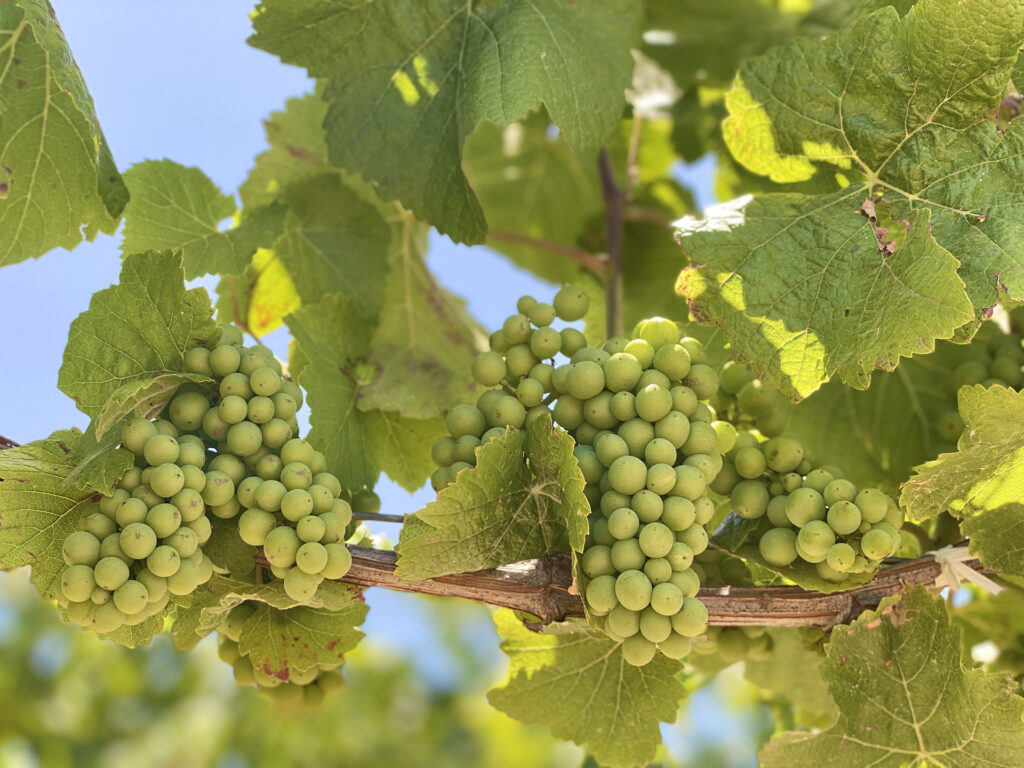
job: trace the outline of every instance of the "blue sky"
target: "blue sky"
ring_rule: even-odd
[[[303,72],[247,45],[251,0],[181,1],[170,3],[145,3],[127,0],[52,0],[62,27],[93,96],[102,125],[120,169],[142,160],[167,158],[202,169],[224,192],[233,192],[245,178],[254,156],[265,148],[262,120],[290,97],[309,91],[313,85]],[[117,281],[120,264],[119,237],[102,236],[69,252],[57,250],[39,259],[0,270],[0,294],[5,320],[0,326],[0,346],[4,351],[4,375],[0,379],[0,434],[24,442],[73,425],[85,428],[87,420],[55,386],[68,328],[73,319],[87,308],[91,294]],[[520,294],[549,295],[555,291],[484,248],[466,248],[435,235],[428,262],[442,284],[468,300],[469,310],[487,327],[499,326]],[[449,658],[438,650],[441,644],[423,601],[412,596],[374,590],[367,597],[373,609],[365,627],[369,642],[413,654],[427,678],[439,686],[452,677]],[[411,496],[385,480],[379,487],[386,511],[405,513],[421,508],[432,496],[428,489]],[[711,203],[710,161],[680,169],[680,180],[692,185],[700,205]],[[498,659],[497,646],[481,610],[481,626],[468,626],[484,659]],[[282,330],[265,339],[283,358],[287,338]],[[679,731],[669,741],[677,755],[686,752]],[[212,290],[215,280],[199,281]]]

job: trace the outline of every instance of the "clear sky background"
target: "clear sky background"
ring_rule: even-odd
[[[233,193],[246,177],[254,157],[266,147],[262,120],[291,97],[312,90],[305,71],[281,64],[276,58],[246,45],[252,0],[141,2],[137,0],[52,0],[72,51],[92,93],[100,121],[121,170],[141,160],[166,158],[201,169],[225,192]],[[5,320],[0,326],[4,376],[0,376],[0,434],[23,443],[73,425],[84,429],[88,421],[55,386],[69,325],[87,307],[92,294],[117,281],[120,266],[119,237],[102,236],[69,252],[57,250],[40,259],[0,269],[0,302]],[[468,300],[469,309],[488,329],[499,326],[520,294],[549,297],[554,290],[485,248],[459,246],[435,235],[427,261],[442,285]],[[432,684],[444,687],[454,661],[443,652],[443,641],[422,598],[371,589],[366,641],[409,655]],[[732,743],[736,766],[751,765],[752,745],[743,743],[744,726],[715,704],[713,694],[699,694],[684,725],[665,728],[666,741],[674,755],[684,759],[695,738]],[[378,487],[386,512],[405,513],[418,510],[433,496],[428,487],[411,496],[383,478]],[[487,613],[481,608],[479,621],[467,626],[484,663],[499,665],[500,656]],[[710,204],[712,160],[706,160],[688,168],[679,167],[679,178],[693,189],[699,205]],[[287,332],[283,329],[264,340],[283,358],[286,354]],[[213,291],[215,278],[195,281]],[[394,537],[397,531],[376,527]]]

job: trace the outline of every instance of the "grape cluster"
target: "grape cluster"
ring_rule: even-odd
[[[754,428],[767,437],[773,437],[782,434],[790,417],[791,405],[774,387],[759,380],[750,366],[744,363],[728,360],[719,370],[719,390],[710,402],[721,419],[729,423]]]
[[[458,405],[448,416],[449,433],[435,444],[432,455],[439,468],[431,480],[438,491],[455,480],[457,473],[475,465],[475,449],[487,440],[504,438],[507,427],[520,428],[547,413],[576,440],[574,452],[587,484],[585,490],[590,506],[590,532],[580,562],[579,585],[592,619],[612,638],[621,642],[625,659],[636,666],[651,662],[657,650],[674,659],[687,654],[691,639],[707,627],[708,612],[695,597],[701,582],[691,566],[695,555],[707,549],[708,535],[705,526],[716,510],[706,491],[722,466],[713,411],[705,402],[717,392],[718,378],[698,340],[681,338],[677,324],[661,317],[640,321],[630,338],[616,337],[596,348],[576,329],[555,330],[549,326],[557,318],[571,322],[585,315],[590,301],[585,292],[570,286],[560,290],[551,305],[523,296],[517,310],[491,338],[491,350],[474,359],[473,376],[488,388],[473,405]],[[569,359],[556,366],[557,354]]]
[[[724,661],[730,664],[746,659],[757,660],[765,660],[769,658],[774,644],[765,627],[757,626],[744,626],[740,627],[709,627],[707,632],[693,641],[693,653],[703,655],[716,655]]]
[[[805,457],[802,445],[792,437],[778,436],[759,443],[756,433],[739,432],[715,485],[716,492],[729,495],[733,513],[744,519],[763,521],[758,531],[760,554],[768,564],[780,567],[789,565],[798,559],[815,564],[820,578],[839,583],[849,575],[875,570],[882,560],[898,551],[901,545],[902,513],[893,499],[878,489],[859,489],[835,466],[814,467]]]
[[[223,492],[217,481],[219,472],[204,472],[206,449],[199,437],[180,434],[175,422],[135,419],[124,428],[123,445],[136,456],[136,466],[125,472],[113,494],[87,506],[77,530],[64,539],[62,552],[67,567],[61,572],[58,597],[69,619],[104,634],[125,625],[135,625],[164,610],[171,595],[187,595],[211,578],[214,565],[201,549],[211,536],[211,524],[205,513],[207,503],[220,502]]]
[[[341,664],[330,666],[317,666],[307,671],[290,670],[288,682],[268,673],[259,665],[252,662],[251,657],[240,650],[239,641],[243,626],[257,609],[249,603],[242,603],[231,610],[218,627],[218,656],[224,662],[232,666],[233,675],[237,684],[244,687],[255,685],[259,691],[283,707],[299,711],[316,708],[322,701],[325,695],[343,684],[343,678],[335,668]]]

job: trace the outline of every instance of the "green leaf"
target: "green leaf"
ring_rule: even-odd
[[[837,372],[846,383],[863,388],[872,368],[892,369],[899,356],[930,349],[936,338],[947,338],[972,315],[979,317],[1001,297],[1024,299],[1024,273],[1018,244],[1022,218],[1011,180],[1019,177],[1022,129],[1013,123],[1006,134],[997,134],[992,116],[1004,92],[1022,33],[1024,3],[987,1],[968,5],[950,0],[921,0],[902,20],[891,7],[861,18],[850,30],[825,40],[798,39],[744,65],[727,99],[730,116],[722,128],[732,154],[749,169],[783,183],[810,179],[820,166],[836,167],[849,185],[838,193],[770,195],[746,209],[746,225],[728,232],[698,235],[685,244],[694,265],[682,276],[680,287],[702,320],[722,323],[733,345],[796,400]]]
[[[329,294],[316,304],[306,304],[288,317],[288,325],[300,349],[309,361],[302,369],[300,381],[308,394],[307,400],[311,410],[309,440],[326,454],[329,466],[344,486],[351,488],[372,487],[381,469],[369,448],[364,414],[356,407],[358,385],[353,374],[355,363],[366,353],[373,327],[343,295]]]
[[[841,714],[833,727],[817,734],[791,732],[774,738],[760,754],[762,767],[814,766],[821,768],[936,765],[951,768],[993,768],[1017,764],[1024,747],[1024,700],[1018,694],[1020,687],[1007,676],[965,668],[961,660],[960,629],[952,627],[945,603],[917,587],[895,605],[886,600],[880,613],[868,612],[847,628],[833,629],[822,671]]]
[[[961,388],[959,394],[959,411],[965,425],[956,453],[944,453],[935,460],[919,466],[901,491],[900,504],[909,517],[920,520],[934,517],[945,511],[964,517],[970,516],[974,511],[987,511],[1018,501],[1024,493],[1024,394],[1001,386],[986,387],[977,385]]]
[[[72,56],[49,2],[42,0],[17,0],[0,6],[0,232],[0,267],[40,256],[56,247],[73,248],[85,237],[92,241],[98,232],[114,233],[128,196],[97,119],[91,97]]]
[[[31,579],[44,599],[53,599],[59,584],[59,575],[65,566],[61,549],[66,536],[77,529],[81,513],[92,500],[93,491],[69,488],[65,482],[73,466],[71,455],[81,434],[78,430],[57,431],[47,439],[0,451],[0,569],[8,570],[27,565],[32,567]]]
[[[245,327],[256,336],[263,336],[283,326],[285,317],[300,306],[301,302],[290,275],[275,250],[259,248],[253,256],[251,264],[239,275],[226,275],[218,282],[216,312],[218,322],[232,322]]]
[[[629,50],[638,37],[641,7],[635,0],[616,0],[600,3],[568,3],[546,0],[523,4],[460,3],[453,0],[434,0],[411,7],[395,0],[367,4],[346,0],[324,2],[267,0],[256,9],[251,44],[328,79],[327,141],[332,162],[375,182],[384,198],[395,199],[460,242],[482,242],[487,227],[481,208],[460,168],[462,147],[467,137],[481,121],[507,126],[543,103],[572,146],[582,152],[593,152],[610,134],[623,109],[633,63]]]
[[[255,560],[256,548],[245,543],[239,535],[237,519],[224,520],[209,515],[211,526],[211,535],[208,541],[203,544],[203,550],[216,567],[225,569],[232,578],[242,579],[253,573],[256,567]]]
[[[771,653],[764,659],[745,658],[744,663],[744,675],[751,682],[761,688],[786,697],[798,708],[817,718],[827,717],[830,721],[836,711],[836,707],[820,674],[820,667],[823,660],[821,653],[809,647],[806,629],[788,628],[773,628],[766,630],[772,639]],[[819,630],[817,638],[823,637]]]
[[[318,666],[335,667],[341,664],[345,654],[355,648],[364,635],[355,628],[364,621],[368,608],[362,601],[353,598],[345,607],[331,611],[302,607],[280,610],[263,604],[244,624],[239,639],[239,650],[244,655],[248,655],[254,667],[259,667],[264,672],[285,682],[289,681],[292,670],[304,672]]]
[[[969,538],[969,550],[987,567],[1008,574],[1024,577],[1024,504],[1014,503],[993,509],[989,509],[973,517],[968,518],[963,521],[961,528],[965,536]]]
[[[111,632],[100,635],[104,640],[108,640],[127,648],[134,648],[148,646],[157,635],[162,634],[164,627],[164,620],[167,613],[167,609],[153,616],[134,626],[124,625]]]
[[[95,293],[87,310],[72,323],[58,380],[59,388],[74,399],[79,409],[91,417],[97,416],[112,395],[126,383],[153,378],[163,373],[183,371],[184,350],[196,345],[211,345],[219,336],[219,330],[213,321],[210,300],[204,288],[185,290],[181,256],[168,253],[147,252],[126,257],[123,264],[119,284]]]
[[[909,477],[913,467],[953,447],[936,433],[934,427],[939,416],[956,408],[953,372],[959,364],[978,356],[977,345],[960,345],[940,341],[934,353],[903,359],[894,372],[875,372],[869,388],[863,391],[854,390],[837,381],[831,381],[793,409],[785,433],[799,439],[817,464],[834,464],[844,469],[848,478],[860,487],[880,487],[890,493]]]
[[[659,721],[673,722],[685,690],[675,678],[682,665],[659,654],[645,667],[630,666],[622,657],[621,646],[599,631],[574,622],[550,625],[541,632],[527,630],[511,610],[502,610],[495,614],[497,629],[502,638],[502,649],[510,659],[508,683],[487,693],[492,706],[526,724],[548,726],[556,737],[574,740],[602,764],[616,768],[644,765],[653,760],[660,741]]]
[[[418,520],[436,529],[427,533],[420,525],[411,539],[404,527],[400,536],[396,574],[405,581],[417,581],[447,574],[472,571],[568,551],[570,547],[568,532],[573,531],[573,545],[582,545],[589,506],[583,493],[584,481],[573,453],[573,438],[547,421],[537,420],[525,431],[509,429],[504,439],[490,441],[477,450],[477,466],[460,473],[455,483],[440,491],[436,500],[415,515]]]
[[[382,471],[393,481],[409,492],[415,491],[422,486],[436,468],[430,454],[433,443],[448,432],[444,418],[424,419],[407,418],[388,411],[371,411],[365,414],[364,421],[367,439]]]
[[[95,420],[95,435],[100,439],[112,427],[119,424],[131,416],[136,416],[149,419],[156,417],[165,407],[183,383],[213,383],[213,379],[201,374],[185,373],[163,373],[150,378],[128,382],[114,392]]]
[[[106,495],[112,495],[116,484],[127,470],[134,466],[135,456],[126,449],[117,447],[121,439],[120,430],[109,430],[102,439],[97,439],[94,420],[73,447],[71,457],[74,467],[67,476],[66,482],[68,486],[84,490],[88,489]]]
[[[377,367],[378,375],[360,389],[358,402],[360,410],[369,411],[376,409],[394,411],[404,416],[420,419],[436,418],[460,403],[476,400],[477,388],[471,376],[471,363],[476,354],[487,348],[485,333],[466,311],[464,302],[439,286],[423,261],[427,246],[427,228],[417,223],[406,213],[402,222],[395,227],[396,242],[389,257],[390,263],[379,324],[367,351],[365,361]]]

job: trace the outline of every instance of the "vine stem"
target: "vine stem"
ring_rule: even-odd
[[[606,212],[606,249],[608,260],[605,271],[606,313],[607,337],[611,338],[623,334],[623,272],[622,249],[624,215],[626,207],[626,196],[616,181],[608,149],[603,147],[600,152],[598,164],[602,191]]]
[[[603,278],[606,273],[606,254],[597,254],[550,240],[535,238],[515,232],[492,228],[488,232],[488,237],[499,241],[527,246],[562,256],[576,262],[598,277]]]
[[[548,622],[583,616],[583,604],[573,585],[570,557],[563,555],[526,561],[489,570],[443,576],[416,582],[404,581],[396,576],[396,553],[360,546],[348,546],[354,560],[350,571],[339,581],[365,587],[379,587],[404,592],[461,598],[526,612]],[[915,585],[933,586],[942,569],[933,558],[926,556],[884,569],[873,581],[860,587],[829,594],[810,592],[794,586],[764,587],[702,587],[697,596],[709,610],[710,624],[721,626],[775,626],[788,627],[811,626],[827,630],[850,621],[866,610],[875,608],[884,597],[903,593]]]

